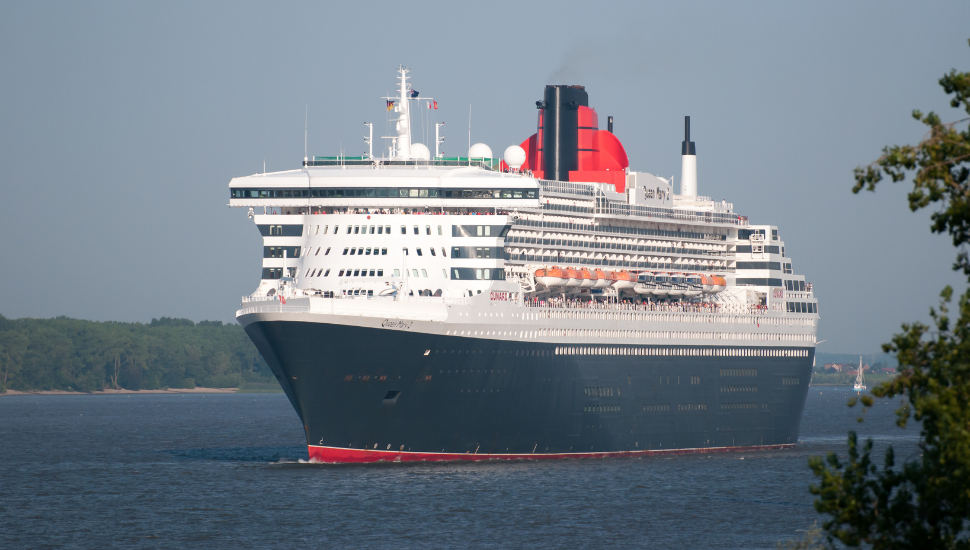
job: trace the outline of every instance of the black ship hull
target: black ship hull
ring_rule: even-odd
[[[495,458],[553,458],[579,456],[611,456],[663,452],[705,452],[794,445],[797,439],[814,358],[814,348],[802,348],[796,357],[651,356],[623,354],[647,346],[611,344],[612,355],[563,355],[556,344],[436,335],[406,331],[298,321],[255,321],[244,327],[272,369],[304,425],[311,459],[329,462],[366,462],[380,460],[485,460]]]

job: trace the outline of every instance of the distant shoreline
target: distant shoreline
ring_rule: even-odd
[[[169,389],[141,390],[113,389],[91,392],[70,391],[62,390],[22,391],[8,389],[6,393],[0,393],[0,397],[7,396],[25,396],[48,395],[126,395],[149,394],[222,394],[239,392],[240,388],[213,388],[198,387],[182,389],[177,388]]]

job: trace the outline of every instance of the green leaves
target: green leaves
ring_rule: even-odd
[[[809,489],[816,496],[815,509],[830,518],[822,524],[831,544],[835,539],[848,546],[870,545],[874,548],[970,548],[970,289],[960,296],[956,312],[951,312],[953,288],[945,287],[938,308],[930,309],[932,327],[919,323],[906,324],[882,349],[897,354],[900,374],[892,380],[874,387],[871,394],[881,398],[901,397],[903,401],[896,412],[898,427],[905,428],[912,417],[920,423],[920,455],[897,468],[892,447],[887,448],[883,466],[878,468],[871,459],[873,441],[869,440],[860,449],[854,431],[849,434],[847,463],[841,463],[833,452],[827,458],[813,457],[809,465],[820,482]],[[914,187],[907,197],[912,211],[938,203],[940,209],[931,216],[931,231],[950,234],[956,247],[965,247],[970,241],[970,130],[965,128],[966,118],[945,124],[936,113],[914,110],[912,116],[928,127],[928,134],[918,145],[884,147],[882,156],[869,166],[856,168],[853,191],[874,190],[886,175],[896,182],[911,178]],[[953,71],[939,80],[946,93],[952,95],[950,106],[970,112],[970,73]],[[953,267],[970,277],[970,255],[960,249]],[[850,407],[860,402],[866,410],[875,404],[871,396],[850,400]]]

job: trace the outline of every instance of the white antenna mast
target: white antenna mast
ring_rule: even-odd
[[[470,151],[471,143],[471,117],[472,107],[470,103],[469,107],[469,111],[468,130],[468,147]]]
[[[305,147],[304,166],[306,166],[308,161],[307,150],[307,138],[308,116],[308,103],[305,106],[305,130],[304,143]]]
[[[373,123],[369,123],[365,122],[364,125],[368,127],[369,131],[368,136],[364,138],[364,142],[368,145],[368,157],[373,160],[373,148],[372,144],[373,134]]]
[[[444,142],[444,137],[440,135],[440,128],[446,123],[442,122],[443,123],[436,123],[435,155],[436,158],[441,156],[439,149],[439,145]]]

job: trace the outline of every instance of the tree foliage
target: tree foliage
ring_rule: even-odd
[[[169,387],[235,387],[246,382],[273,382],[271,372],[241,327],[206,321],[196,324],[189,319],[154,318],[150,324],[84,321],[62,317],[51,319],[8,319],[0,315],[0,391],[56,390],[97,391],[105,388],[154,389]]]
[[[829,518],[823,523],[830,545],[836,540],[848,546],[868,545],[874,548],[970,548],[970,355],[970,289],[959,298],[955,315],[951,315],[952,288],[942,290],[940,307],[931,310],[931,326],[920,323],[905,324],[884,350],[897,353],[900,372],[894,379],[876,386],[871,393],[878,397],[902,397],[902,403],[897,412],[897,424],[904,429],[911,417],[920,423],[919,456],[898,464],[891,445],[887,448],[881,468],[873,461],[871,439],[860,446],[854,431],[849,433],[847,462],[841,462],[833,452],[824,459],[814,456],[809,463],[819,482],[809,489],[816,495],[815,509]],[[927,137],[916,145],[886,147],[878,160],[865,168],[856,168],[854,193],[864,189],[873,191],[886,174],[896,183],[912,176],[913,189],[908,196],[912,211],[934,205],[939,208],[932,216],[931,231],[950,234],[958,253],[954,268],[970,277],[970,260],[965,249],[970,241],[970,129],[959,130],[968,118],[945,124],[937,114],[914,111],[912,115],[930,128]],[[938,81],[946,93],[952,95],[950,105],[970,113],[970,73],[953,70]],[[872,396],[865,396],[860,400],[866,409],[873,405]]]

